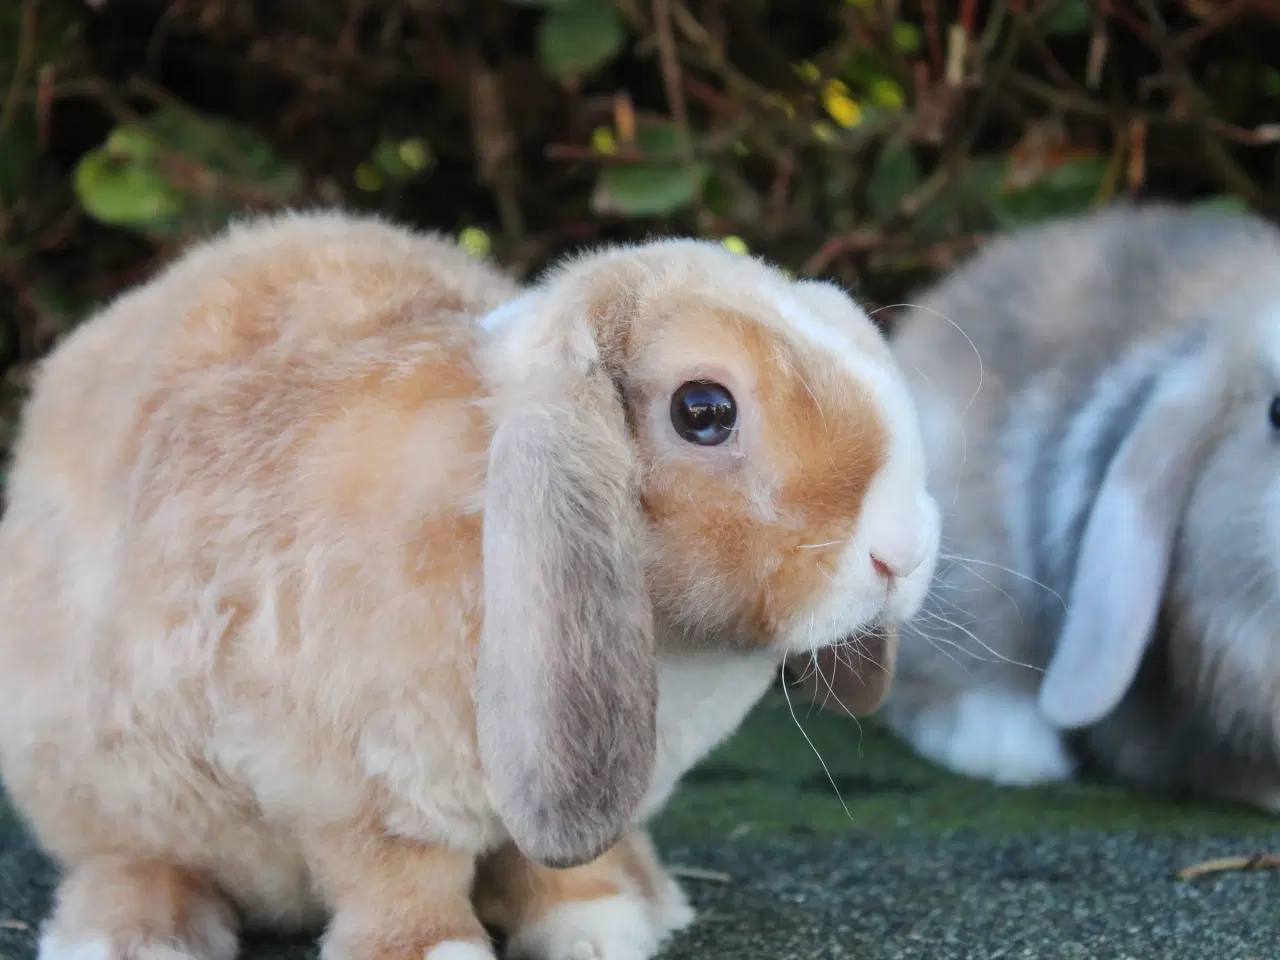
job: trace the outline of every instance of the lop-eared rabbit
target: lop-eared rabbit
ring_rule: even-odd
[[[1150,791],[1217,797],[1280,812],[1280,231],[1260,217],[1156,204],[1117,206],[1016,231],[993,241],[918,298],[891,339],[917,402],[929,463],[929,487],[944,514],[941,560],[930,599],[903,638],[893,688],[882,716],[922,754],[957,772],[1006,784],[1046,783],[1094,770]]]
[[[918,609],[936,557],[937,525],[912,403],[881,334],[845,294],[703,241],[665,240],[571,256],[527,289],[438,236],[332,211],[253,218],[201,243],[85,321],[41,365],[23,418],[0,535],[0,775],[27,824],[64,873],[41,937],[40,960],[230,960],[242,930],[324,928],[325,960],[482,960],[493,956],[485,923],[508,934],[508,955],[546,960],[645,960],[693,915],[650,845],[645,826],[692,764],[731,733],[784,666],[844,645],[842,686],[856,712],[875,708],[887,685],[897,623]]]

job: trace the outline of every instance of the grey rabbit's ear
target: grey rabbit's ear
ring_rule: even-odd
[[[898,630],[886,626],[859,637],[856,643],[825,647],[809,655],[795,655],[787,660],[788,671],[798,676],[797,683],[805,696],[826,709],[854,717],[869,715],[879,708],[890,690],[898,650]]]
[[[1210,345],[1202,339],[1162,370],[1151,394],[1107,468],[1084,530],[1063,626],[1039,690],[1039,707],[1050,722],[1065,730],[1095,723],[1116,707],[1133,681],[1155,628],[1184,511],[1219,419],[1226,392],[1222,366]]]
[[[617,385],[617,347],[597,343],[599,332],[586,303],[549,305],[546,297],[526,295],[494,314],[489,329],[514,328],[505,349],[512,383],[504,382],[489,457],[483,527],[484,619],[477,659],[476,704],[480,755],[499,812],[516,846],[530,859],[554,868],[579,864],[599,856],[626,831],[649,785],[656,752],[657,673],[652,610],[644,577],[644,525],[638,486],[638,467]]]

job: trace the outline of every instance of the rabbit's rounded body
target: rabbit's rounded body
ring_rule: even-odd
[[[920,752],[958,772],[1018,785],[1068,777],[1086,760],[1148,788],[1209,792],[1280,809],[1280,644],[1266,611],[1275,601],[1278,564],[1274,535],[1229,536],[1280,503],[1267,407],[1280,379],[1280,232],[1262,220],[1155,206],[1122,207],[1026,229],[994,241],[923,295],[894,334],[894,349],[914,391],[930,462],[930,488],[942,507],[944,550],[932,597],[903,647],[885,716]]]
[[[106,316],[76,333],[40,374],[60,390],[37,390],[14,474],[0,562],[0,591],[12,626],[0,632],[0,662],[28,667],[0,670],[0,752],[6,784],[47,846],[67,862],[136,845],[209,869],[247,904],[284,918],[307,907],[311,899],[298,833],[369,816],[408,836],[482,851],[502,836],[475,753],[474,711],[468,694],[481,609],[479,501],[488,435],[474,348],[474,319],[515,291],[511,282],[440,243],[390,248],[383,230],[352,238],[342,226],[328,249],[264,234],[224,253],[238,262],[235,285],[224,282],[222,261],[170,273],[161,285],[130,294]],[[23,602],[44,595],[42,584],[61,584],[53,604]],[[423,264],[407,284],[404,259]]]
[[[482,868],[475,902],[510,933],[519,956],[563,960],[587,943],[607,960],[641,960],[692,915],[647,845],[642,828],[691,764],[731,733],[782,667],[783,659],[839,640],[919,601],[937,543],[912,419],[898,424],[905,392],[850,354],[807,372],[830,417],[853,417],[828,440],[873,444],[855,497],[834,486],[810,509],[803,462],[761,456],[773,439],[765,391],[787,388],[792,369],[769,339],[737,341],[746,319],[701,318],[696,283],[718,281],[716,269],[743,270],[742,310],[752,309],[750,283],[777,283],[762,267],[697,245],[640,259],[606,253],[563,268],[546,289],[525,290],[442,239],[335,214],[288,216],[238,227],[200,247],[81,326],[41,365],[25,415],[0,534],[0,777],[36,836],[68,872],[41,956],[146,957],[161,939],[187,956],[224,960],[235,951],[235,913],[254,926],[307,927],[330,914],[325,956],[490,957],[469,899],[476,868]],[[668,415],[680,362],[735,383],[743,434],[706,454],[649,414]],[[687,325],[619,354],[611,313],[665,294],[689,314]],[[762,573],[745,572],[700,515],[706,469],[724,488],[716,506]],[[920,571],[883,590],[865,550],[871,547]],[[867,324],[847,302],[817,290],[813,306]],[[802,314],[804,328],[850,348],[855,340]],[[644,323],[674,323],[659,310],[619,328],[639,342]],[[734,497],[755,498],[747,514],[731,515]],[[865,346],[881,362],[888,352],[872,337]],[[868,526],[856,507],[878,506]]]

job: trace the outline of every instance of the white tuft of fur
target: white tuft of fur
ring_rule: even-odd
[[[84,939],[66,937],[66,930],[59,930],[56,922],[44,931],[38,946],[37,960],[181,960],[235,960],[238,953],[238,936],[228,924],[227,916],[215,900],[193,903],[193,910],[179,938],[148,937],[139,932],[127,932],[111,938],[91,935]]]
[[[469,941],[447,941],[439,944],[427,951],[424,960],[494,960],[494,954],[487,948],[477,943]]]
[[[198,955],[213,960],[235,960],[239,946],[237,932],[227,924],[228,917],[221,904],[211,900],[204,900],[197,905],[195,915],[190,918],[189,929]]]
[[[1070,779],[1074,774],[1074,766],[1061,736],[1038,711],[1034,694],[988,687],[963,692],[953,699],[932,704],[909,720],[905,734],[920,754],[955,773],[1009,786],[1026,786]]]
[[[686,929],[695,921],[697,914],[680,884],[673,877],[667,876],[660,899],[656,907],[657,924],[666,936]]]
[[[37,956],[38,960],[109,960],[116,955],[112,942],[104,938],[89,941],[69,943],[47,933],[39,942]]]
[[[623,895],[562,904],[514,934],[506,951],[510,960],[651,960],[657,953],[668,931],[655,921],[646,903],[636,896]]]
[[[540,293],[524,293],[476,318],[476,325],[488,333],[497,332],[522,317],[530,314]]]

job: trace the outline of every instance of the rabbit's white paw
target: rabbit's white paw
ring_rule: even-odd
[[[494,960],[494,955],[485,947],[475,942],[454,940],[441,943],[426,952],[425,960]]]
[[[650,907],[640,897],[622,895],[591,900],[563,903],[515,933],[507,947],[507,956],[512,960],[651,960],[657,953],[667,931],[653,921]]]
[[[1025,786],[1069,779],[1074,775],[1074,765],[1059,732],[1040,714],[1033,694],[996,688],[979,688],[964,692],[953,699],[927,707],[908,721],[904,732],[915,749],[924,757],[956,773],[1004,785]]]

